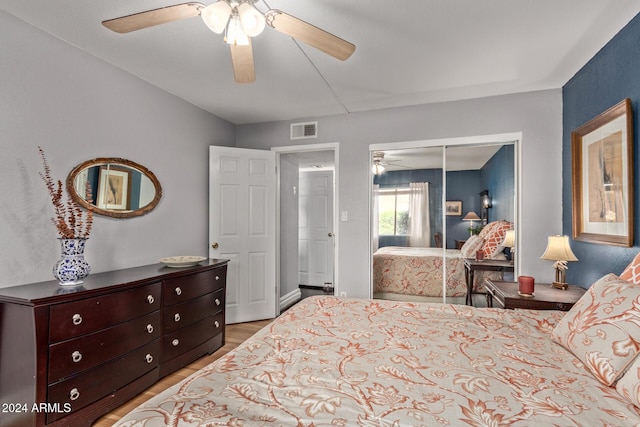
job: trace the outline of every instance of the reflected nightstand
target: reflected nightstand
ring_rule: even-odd
[[[493,271],[512,272],[514,271],[514,267],[513,263],[507,260],[496,260],[492,259],[476,260],[472,258],[464,258],[465,276],[467,290],[466,305],[472,306],[472,295],[475,271]]]

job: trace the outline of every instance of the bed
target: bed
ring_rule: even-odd
[[[304,299],[234,350],[136,408],[117,423],[117,427],[192,426],[312,426],[406,426],[410,425],[533,426],[543,425],[566,426],[592,425],[625,426],[640,425],[640,412],[630,399],[612,385],[606,385],[588,369],[585,362],[557,342],[553,334],[561,327],[564,313],[551,311],[508,310],[451,305],[316,296]]]
[[[442,301],[443,293],[443,249],[431,247],[406,247],[389,246],[378,249],[373,255],[373,298],[434,302]],[[512,228],[512,223],[500,219],[485,226],[479,235],[471,236],[460,250],[444,249],[446,268],[446,295],[449,302],[464,302],[467,292],[464,264],[464,258],[474,257],[477,250],[481,250],[487,259],[505,259],[502,244],[506,231]],[[474,293],[483,292],[484,279],[502,280],[502,273],[482,271],[476,274],[472,288]]]

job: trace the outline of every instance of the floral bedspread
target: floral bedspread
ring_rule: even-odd
[[[300,302],[236,349],[140,406],[120,420],[117,427],[190,426],[434,426],[640,426],[640,413],[613,388],[602,386],[570,352],[550,340],[551,329],[564,313],[556,312],[517,311],[449,305],[326,297],[311,297]]]
[[[442,297],[443,293],[442,285],[443,273],[443,265],[442,248],[402,247],[383,247],[373,254],[373,279],[374,293],[380,292],[431,297]],[[446,297],[453,297],[467,296],[467,288],[465,276],[464,261],[460,254],[460,250],[446,249],[445,253],[447,277],[446,284]],[[474,291],[482,291],[485,278],[502,280],[502,272],[492,272],[476,271],[474,277]]]

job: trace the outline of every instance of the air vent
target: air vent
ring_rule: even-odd
[[[317,133],[318,123],[316,120],[315,122],[311,122],[297,123],[291,124],[291,130],[290,139],[293,140],[300,139],[317,138]]]

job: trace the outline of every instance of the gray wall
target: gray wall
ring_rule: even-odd
[[[208,145],[234,145],[249,148],[295,145],[289,138],[289,122],[266,123],[236,127],[36,29],[0,11],[0,142],[1,260],[0,287],[51,279],[51,268],[59,256],[55,230],[49,219],[53,211],[38,173],[42,169],[36,146],[45,148],[55,177],[62,179],[78,163],[97,156],[126,157],[151,169],[163,185],[164,195],[157,209],[143,217],[125,220],[97,217],[86,255],[95,272],[151,263],[163,256],[183,254],[207,255]],[[524,264],[523,272],[550,281],[553,269],[538,258],[546,246],[546,235],[561,232],[561,91],[557,90],[528,93],[318,118],[320,137],[311,143],[340,142],[340,198],[337,209],[349,212],[349,221],[339,223],[339,290],[352,296],[369,297],[369,144],[515,132],[523,132],[522,223],[524,227],[520,256]]]
[[[365,297],[370,296],[369,213],[369,184],[370,177],[369,144],[520,132],[523,136],[522,146],[521,221],[523,228],[519,257],[522,263],[521,273],[535,276],[540,281],[550,281],[554,278],[551,265],[539,259],[546,246],[546,236],[561,233],[561,193],[562,189],[561,160],[562,147],[561,116],[561,90],[552,90],[442,103],[300,120],[318,120],[319,138],[304,141],[309,144],[340,142],[339,189],[338,211],[348,211],[349,221],[339,223],[339,273],[336,285],[336,292],[347,292],[348,296]],[[236,130],[236,143],[237,147],[265,149],[275,146],[288,146],[300,144],[289,140],[289,122],[274,122],[238,126]]]
[[[38,144],[45,150],[55,178],[63,180],[72,168],[83,161],[100,156],[126,157],[145,166],[154,172],[163,186],[164,195],[156,209],[145,216],[131,219],[96,218],[85,256],[95,272],[153,263],[163,256],[180,255],[207,255],[208,171],[208,145],[234,145],[235,126],[187,103],[133,76],[42,32],[0,11],[0,241],[0,287],[53,279],[51,270],[60,253],[55,227],[50,221],[53,211],[46,189],[38,174],[43,169],[37,151]]]

